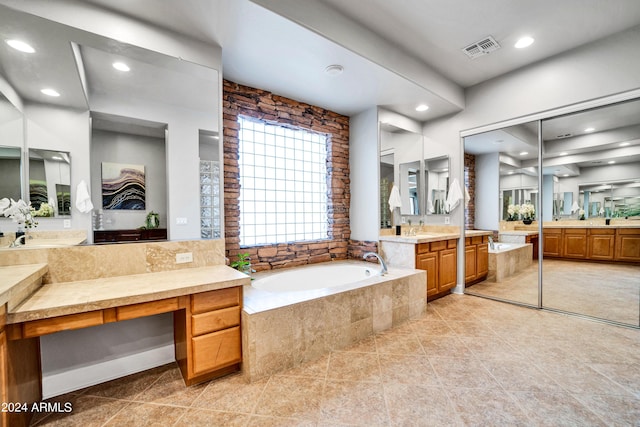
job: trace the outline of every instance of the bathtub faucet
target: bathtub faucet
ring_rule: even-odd
[[[363,257],[365,260],[369,257],[371,256],[375,256],[378,260],[381,266],[381,268],[380,275],[384,275],[388,272],[386,264],[382,258],[382,257],[377,254],[377,253],[372,252],[368,252],[363,255]]]
[[[494,244],[493,238],[492,236],[488,236],[489,241],[489,245],[490,249],[494,250],[495,249],[495,245]]]

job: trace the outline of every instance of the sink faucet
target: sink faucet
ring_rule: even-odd
[[[388,272],[386,264],[382,258],[382,257],[377,254],[377,253],[372,252],[368,252],[363,255],[363,257],[365,260],[369,257],[371,256],[375,256],[378,260],[381,266],[381,268],[380,275],[384,275]]]
[[[493,237],[492,236],[488,236],[489,244],[490,249],[494,250],[495,249],[495,245],[493,239]]]
[[[26,235],[22,235],[18,237],[11,243],[10,247],[16,247],[21,246],[26,244]]]

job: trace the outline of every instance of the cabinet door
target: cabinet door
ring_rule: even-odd
[[[560,257],[562,248],[562,234],[560,229],[556,230],[544,230],[543,243],[543,255],[551,257]]]
[[[456,249],[454,248],[439,251],[439,261],[438,270],[439,276],[438,293],[448,290],[456,286],[457,274],[457,260]]]
[[[565,229],[563,252],[563,256],[567,258],[572,258],[585,259],[587,256],[587,240],[586,229]]]
[[[615,259],[621,261],[640,262],[640,230],[636,229],[619,229],[616,238],[616,242]]]
[[[7,341],[6,334],[4,330],[0,333],[0,394],[3,402],[9,402],[8,387],[8,378],[6,370],[7,368]],[[0,425],[4,426],[8,426],[8,413],[3,410],[0,414]],[[1,326],[4,328],[4,325]]]
[[[416,258],[416,268],[422,270],[426,270],[427,281],[426,286],[427,296],[434,295],[438,293],[438,254],[433,252],[429,252],[427,253],[419,254]]]
[[[590,235],[589,237],[588,258],[598,260],[614,260],[614,249],[615,235]]]
[[[477,246],[477,256],[476,254],[477,262],[477,268],[476,266],[477,274],[477,278],[482,278],[487,277],[488,273],[488,243],[484,243]]]
[[[472,244],[465,247],[465,283],[469,283],[473,281],[477,278],[477,249],[476,245]]]
[[[241,347],[241,339],[240,326],[231,328],[192,338],[193,354],[193,370],[195,374],[199,374],[225,367],[242,361]]]

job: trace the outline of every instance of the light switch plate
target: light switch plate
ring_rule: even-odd
[[[193,262],[193,257],[192,252],[189,252],[185,253],[177,253],[176,256],[176,262],[177,264]]]
[[[63,222],[63,228],[68,229],[66,228],[71,228],[71,220],[69,219],[65,219]]]
[[[445,216],[444,223],[446,224],[450,224],[450,218],[449,216]]]
[[[187,223],[187,218],[185,217],[180,217],[176,218],[176,224],[179,225],[186,225]]]

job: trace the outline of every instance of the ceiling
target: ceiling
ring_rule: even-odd
[[[88,0],[92,3],[223,48],[224,78],[260,88],[350,116],[378,104],[420,121],[425,121],[460,110],[459,106],[432,93],[427,85],[414,83],[346,48],[347,40],[329,40],[248,0],[126,0]],[[386,41],[397,48],[389,52],[389,57],[416,59],[426,67],[436,70],[455,85],[465,88],[640,24],[640,2],[636,0],[450,0],[446,1],[430,0],[296,0],[295,6],[312,12],[322,5],[359,24],[371,33],[362,32],[361,37],[373,34],[377,40]],[[478,59],[470,59],[460,50],[490,34],[503,47]],[[515,40],[526,33],[537,40],[530,48],[519,50],[513,48]],[[331,77],[322,73],[325,67],[336,62],[346,67],[343,75]],[[419,113],[413,108],[423,101],[431,107],[427,112]]]

